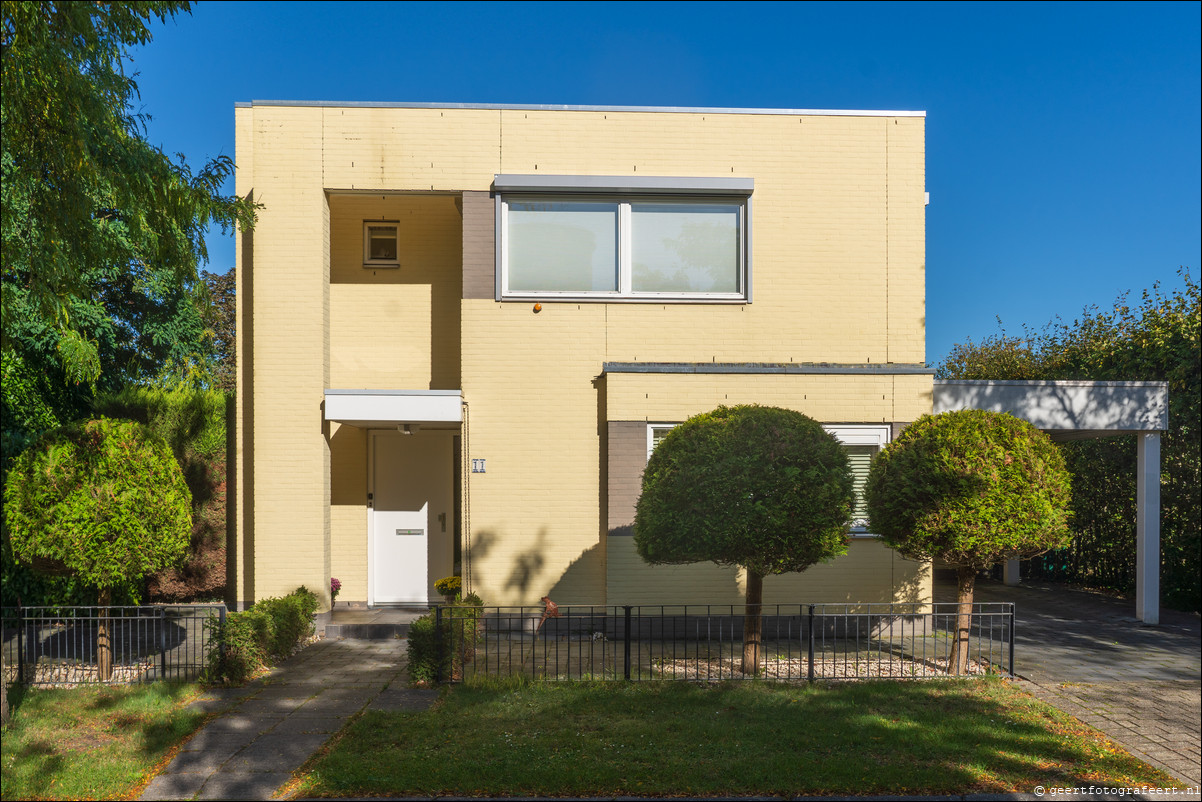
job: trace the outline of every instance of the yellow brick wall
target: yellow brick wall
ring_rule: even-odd
[[[489,602],[505,604],[532,601],[549,592],[557,602],[602,602],[604,597],[603,555],[600,527],[602,457],[600,450],[599,388],[594,385],[604,347],[604,305],[548,305],[536,316],[530,304],[500,304],[486,300],[464,301],[463,346],[464,395],[469,407],[468,440],[469,457],[486,459],[486,474],[470,474],[471,551],[473,588]]]
[[[432,191],[488,190],[497,171],[500,139],[500,112],[495,110],[447,109],[320,108],[322,137],[325,143],[322,165],[324,186],[330,189]]]
[[[468,474],[474,581],[489,603],[531,601],[552,590],[558,602],[606,600],[602,431],[606,420],[669,419],[723,402],[787,403],[830,423],[910,420],[929,409],[930,377],[701,377],[686,386],[678,377],[599,377],[604,361],[651,361],[915,363],[924,359],[923,119],[916,118],[517,110],[260,107],[238,110],[238,187],[266,205],[251,243],[255,273],[252,299],[254,379],[241,441],[253,454],[253,498],[242,498],[240,513],[254,553],[254,595],[282,593],[301,583],[322,587],[330,571],[340,570],[359,522],[352,510],[326,503],[344,482],[332,472],[354,469],[320,430],[322,387],[462,388],[470,410],[469,456],[488,459],[487,474]],[[440,293],[454,286],[458,213],[444,193],[489,189],[494,173],[753,177],[752,215],[754,303],[729,305],[545,303],[537,316],[529,304],[465,299],[454,316]],[[364,271],[358,257],[364,213],[414,221],[409,255],[423,254],[410,271]],[[386,195],[341,196],[340,190],[385,190]]]
[[[755,403],[795,409],[825,423],[875,423],[908,422],[930,411],[932,402],[932,376],[928,374],[893,375],[831,374],[669,374],[613,373],[606,376],[608,419],[613,420],[645,420],[651,422],[677,422],[717,406]]]
[[[253,598],[284,595],[300,585],[325,592],[329,576],[329,466],[320,410],[328,373],[328,278],[329,260],[326,200],[321,181],[321,109],[276,107],[240,111],[238,187],[254,191],[255,200],[263,204],[253,236],[254,291],[248,298],[238,297],[243,321],[249,313],[254,334],[249,355],[253,372],[248,425],[242,429],[243,442],[252,437],[253,460],[247,465],[254,498],[243,498],[242,516],[253,516]]]
[[[930,565],[907,560],[875,539],[856,538],[850,541],[847,555],[811,567],[804,572],[765,577],[763,600],[765,604],[927,602],[932,600]],[[745,602],[745,572],[741,569],[720,566],[709,562],[684,565],[648,565],[636,553],[633,537],[609,537],[607,541],[608,562],[607,599],[612,605],[687,604],[739,605]]]
[[[375,195],[331,195],[331,252],[330,383],[331,388],[459,389],[459,333],[461,270],[461,220],[452,195]],[[398,221],[399,268],[363,267],[363,223],[372,219]]]
[[[340,592],[341,602],[366,602],[368,598],[367,572],[368,568],[367,511],[365,503],[367,492],[367,430],[335,423],[330,425],[331,479],[331,576],[339,579],[342,584]]]
[[[239,248],[235,252],[235,290],[236,296],[235,329],[237,333],[236,352],[234,443],[233,521],[234,529],[232,542],[227,542],[227,548],[233,548],[233,560],[228,560],[226,602],[238,609],[254,599],[253,576],[254,557],[253,542],[253,515],[251,511],[253,446],[252,390],[251,373],[253,368],[250,306],[252,295],[249,273],[253,265],[253,231],[239,231]],[[254,174],[253,109],[237,108],[235,114],[236,149],[238,156],[234,190],[238,196],[253,199]]]

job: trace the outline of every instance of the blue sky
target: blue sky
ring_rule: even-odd
[[[958,342],[995,333],[999,316],[1009,331],[1075,317],[1088,305],[1107,308],[1123,290],[1137,294],[1157,281],[1170,288],[1180,286],[1179,265],[1199,273],[1202,115],[1199,3],[566,3],[202,3],[188,15],[154,28],[155,41],[135,53],[142,110],[151,115],[150,140],[170,153],[181,152],[196,166],[216,154],[234,155],[233,103],[258,99],[512,103],[921,110],[927,111],[927,360],[936,363]],[[222,272],[234,262],[233,238],[215,234],[208,240],[213,271]]]

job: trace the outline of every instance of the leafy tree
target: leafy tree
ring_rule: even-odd
[[[761,643],[763,577],[802,570],[845,553],[853,503],[853,481],[845,449],[814,420],[798,412],[772,407],[726,406],[693,417],[673,429],[650,456],[645,472],[634,524],[636,550],[645,561],[655,564],[677,564],[707,561],[744,568],[747,574],[743,672],[758,673]]]
[[[50,3],[5,1],[2,6],[0,104],[3,131],[0,297],[0,365],[3,376],[0,434],[3,468],[41,432],[87,416],[95,396],[136,384],[208,386],[213,343],[207,328],[207,300],[195,266],[205,254],[203,234],[209,223],[249,225],[254,219],[250,203],[219,195],[220,184],[234,167],[228,158],[217,159],[195,174],[179,157],[173,160],[145,141],[145,116],[134,111],[138,89],[125,64],[130,47],[150,42],[150,26],[189,9],[188,2]],[[4,595],[83,603],[87,592],[75,578],[38,578],[16,565],[5,542],[3,559]]]
[[[170,305],[181,302],[171,294],[196,282],[196,265],[207,256],[203,236],[208,225],[253,225],[253,206],[249,201],[219,195],[221,184],[234,168],[228,157],[218,157],[194,174],[181,157],[176,162],[145,140],[146,116],[133,110],[138,88],[124,68],[129,48],[151,41],[150,24],[189,10],[189,2],[4,2],[0,40],[2,48],[2,230],[3,267],[0,276],[0,334],[7,351],[20,320],[54,330],[54,353],[71,381],[95,382],[102,372],[101,348],[86,316],[72,302],[90,299],[105,309],[117,301],[105,289],[128,293],[133,289]],[[137,314],[115,315],[144,334]]]
[[[4,506],[9,544],[16,558],[47,574],[72,574],[99,590],[101,607],[110,605],[114,588],[136,588],[135,583],[148,573],[176,564],[187,551],[192,528],[191,501],[180,467],[167,444],[138,423],[98,418],[48,432],[14,460],[5,484]],[[106,618],[103,613],[97,649],[101,680],[111,676],[111,649]]]
[[[1161,500],[1162,591],[1166,604],[1193,611],[1202,610],[1202,518],[1197,500],[1202,493],[1202,312],[1198,280],[1182,268],[1183,287],[1166,293],[1158,284],[1143,292],[1137,304],[1121,296],[1110,310],[1089,309],[1070,323],[1058,321],[1037,332],[1025,328],[1021,337],[1002,332],[977,343],[958,344],[936,370],[938,378],[1051,380],[1058,379],[1167,381],[1169,388],[1169,430],[1163,438]],[[1073,476],[1073,543],[1065,550],[1040,559],[1055,564],[1055,577],[1127,593],[1135,588],[1135,438],[1126,436],[1058,443]]]
[[[1068,516],[1070,480],[1061,454],[1047,436],[1027,422],[1006,414],[975,409],[924,416],[909,426],[872,461],[865,494],[870,529],[905,556],[917,560],[941,559],[957,567],[958,603],[957,627],[949,669],[958,675],[967,671],[971,611],[976,573],[1006,559],[1025,557],[1065,545],[1069,541]]]
[[[214,361],[212,372],[213,388],[233,392],[236,387],[236,267],[223,274],[203,273],[210,302],[206,319],[206,328],[211,332]]]

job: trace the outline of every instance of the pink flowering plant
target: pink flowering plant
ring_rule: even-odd
[[[342,585],[339,579],[331,577],[330,581],[330,585],[331,607],[335,603],[337,596],[341,589]]]

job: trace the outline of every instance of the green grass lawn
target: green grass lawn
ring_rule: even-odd
[[[158,683],[145,685],[36,690],[20,693],[10,723],[3,729],[0,770],[4,799],[99,799],[128,798],[148,780],[157,766],[168,758],[176,745],[203,723],[206,714],[183,707],[200,692],[197,685]]]
[[[1182,786],[1107,742],[1103,736],[999,679],[966,681],[860,682],[799,687],[750,682],[707,687],[684,683],[576,683],[454,687],[430,711],[419,713],[367,712],[303,770],[294,792],[301,796],[378,795],[775,795],[863,793],[944,793],[1031,791],[1036,785],[1062,786],[1082,784]]]

